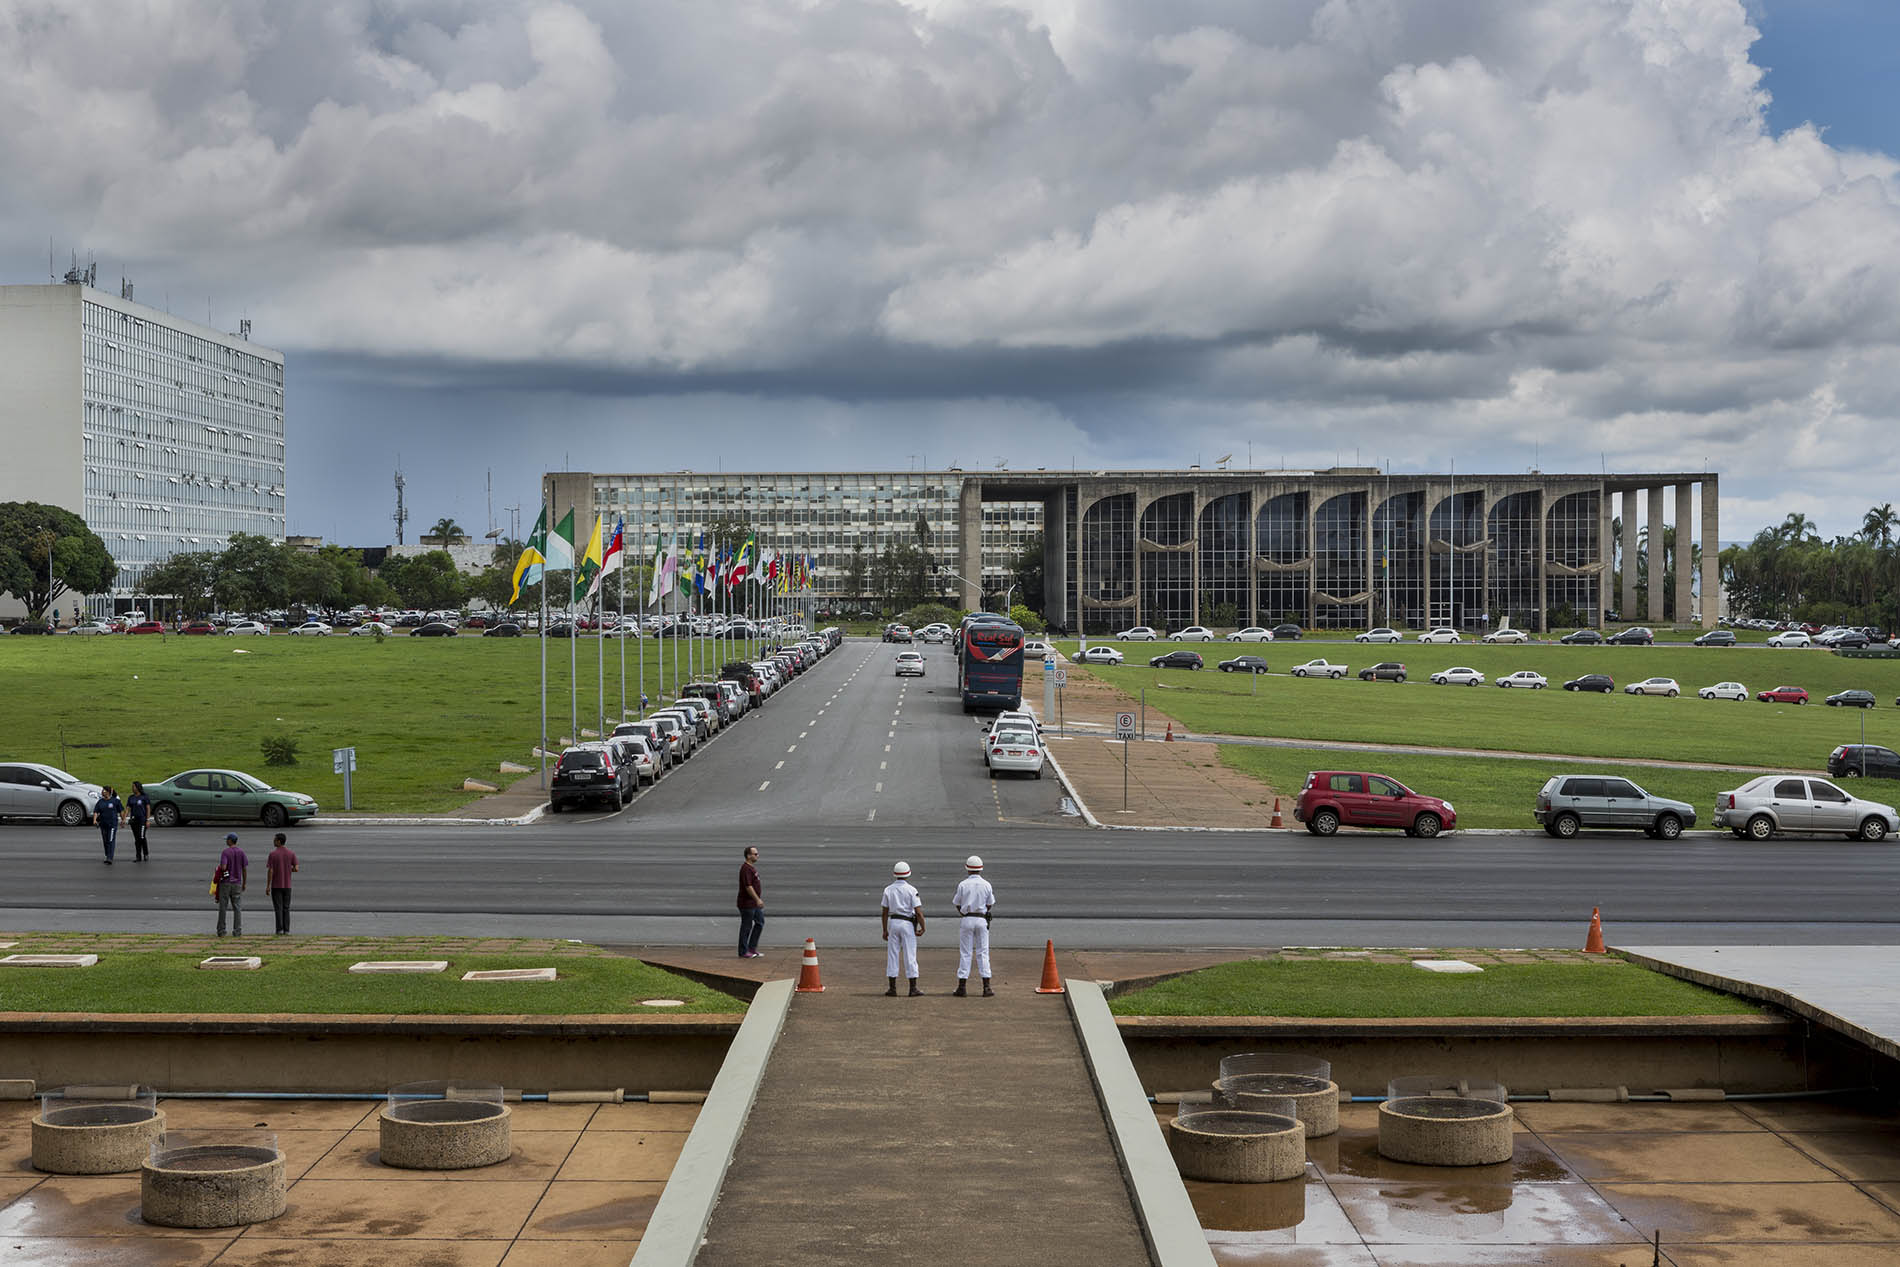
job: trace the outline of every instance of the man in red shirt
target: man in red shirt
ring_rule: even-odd
[[[761,879],[757,867],[760,852],[755,845],[745,848],[740,874],[737,903],[740,919],[738,942],[738,958],[762,957],[757,948],[764,921]]]
[[[287,847],[285,834],[280,832],[273,837],[273,847],[266,860],[269,893],[275,915],[275,935],[288,935],[291,898],[291,875],[299,869],[296,855]]]

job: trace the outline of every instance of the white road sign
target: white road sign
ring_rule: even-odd
[[[1118,712],[1116,716],[1116,729],[1117,737],[1125,739],[1130,738],[1134,735],[1136,722],[1135,714],[1131,712]]]

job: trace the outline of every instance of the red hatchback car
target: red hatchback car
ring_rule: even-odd
[[[1362,772],[1323,771],[1310,773],[1294,808],[1294,817],[1305,823],[1310,834],[1332,836],[1342,826],[1402,829],[1407,835],[1429,838],[1456,827],[1455,808],[1445,800],[1416,793],[1386,776]]]
[[[205,636],[216,635],[218,631],[215,625],[208,622],[199,621],[186,624],[180,632],[185,635]]]
[[[1779,686],[1758,693],[1757,699],[1762,702],[1777,702],[1804,705],[1809,703],[1809,694],[1805,689],[1794,686]]]
[[[164,625],[157,621],[146,621],[129,627],[126,632],[130,634],[162,634],[166,631]]]

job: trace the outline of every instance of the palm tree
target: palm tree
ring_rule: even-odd
[[[1813,522],[1809,517],[1800,512],[1791,512],[1786,517],[1778,532],[1784,539],[1792,543],[1797,543],[1818,538]]]
[[[454,539],[465,535],[465,530],[451,517],[444,517],[437,520],[427,535],[438,538],[445,544],[451,543]]]
[[[1869,510],[1863,520],[1862,535],[1879,544],[1884,551],[1892,546],[1895,526],[1900,526],[1900,515],[1891,503],[1886,503]]]

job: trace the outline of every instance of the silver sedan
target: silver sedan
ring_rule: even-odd
[[[1879,841],[1900,830],[1900,817],[1893,806],[1852,796],[1825,779],[1788,775],[1764,775],[1730,791],[1716,794],[1713,826],[1728,829],[1737,837],[1764,841],[1781,834],[1839,834],[1852,840]]]

